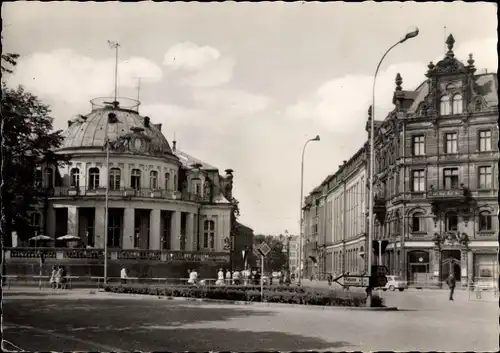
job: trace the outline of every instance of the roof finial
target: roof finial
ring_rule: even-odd
[[[172,143],[173,143],[173,150],[175,153],[176,149],[176,145],[177,141],[176,142],[175,131],[174,134],[174,138]]]
[[[396,91],[401,91],[402,89],[402,87],[401,86],[403,81],[401,76],[400,73],[397,73],[395,80],[396,86]]]
[[[449,51],[445,54],[449,57],[452,58],[454,57],[454,54],[452,50],[455,42],[454,38],[452,34],[450,34],[447,39],[446,42],[448,50]]]

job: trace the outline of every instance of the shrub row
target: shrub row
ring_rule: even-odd
[[[261,302],[261,297],[260,289],[258,290],[252,287],[200,287],[174,286],[162,287],[118,285],[109,285],[104,288],[106,292],[138,294],[173,297],[202,298],[224,300]],[[300,288],[300,291],[284,290],[283,291],[266,288],[264,291],[264,298],[266,302],[310,305],[333,306],[358,307],[366,305],[366,294],[357,292],[344,292],[332,291],[324,292],[308,291]],[[383,300],[378,296],[374,295],[372,303],[374,307],[379,307],[383,306]]]

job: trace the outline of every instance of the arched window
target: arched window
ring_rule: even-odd
[[[424,226],[424,222],[423,213],[419,212],[415,212],[412,216],[411,223],[410,227],[411,227],[410,231],[413,232],[425,232]]]
[[[100,175],[99,168],[94,167],[89,169],[89,189],[95,189],[99,187]]]
[[[215,243],[214,245],[215,239],[215,222],[212,220],[205,220],[204,223],[204,227],[203,248],[208,249],[214,249],[215,247]]]
[[[53,174],[53,169],[49,167],[48,167],[44,169],[44,175],[46,186],[48,189],[53,188],[53,179],[54,181]]]
[[[170,190],[170,184],[169,186],[170,180],[170,173],[166,172],[168,173],[165,173],[164,177],[165,181],[165,190]]]
[[[150,188],[153,189],[158,189],[158,172],[156,171],[151,171],[150,174]]]
[[[446,231],[457,231],[458,229],[458,218],[457,213],[453,212],[450,212],[446,214],[445,221],[445,225]]]
[[[488,231],[492,230],[492,218],[491,214],[487,211],[482,211],[479,215],[479,231]]]
[[[76,188],[78,188],[80,183],[80,172],[78,168],[72,168],[70,172],[70,186]]]
[[[112,190],[118,190],[120,189],[121,171],[119,168],[112,168],[110,169],[109,180],[109,188]]]
[[[451,114],[450,98],[447,96],[442,96],[440,102],[440,115],[447,115]]]
[[[453,96],[452,105],[453,103],[453,114],[461,114],[463,111],[463,99],[461,95],[459,94],[457,94]]]
[[[133,169],[131,172],[131,188],[137,190],[139,190],[141,186],[141,171],[138,169]]]

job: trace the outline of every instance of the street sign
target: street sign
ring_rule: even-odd
[[[347,276],[343,277],[343,286],[348,287],[368,287],[369,285],[369,277],[367,276]]]
[[[262,242],[260,246],[257,249],[260,253],[264,257],[268,255],[271,250],[271,248],[269,246],[266,242]]]

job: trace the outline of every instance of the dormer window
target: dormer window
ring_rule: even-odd
[[[459,114],[463,113],[463,99],[461,95],[459,94],[457,94],[453,96],[452,105],[453,110],[453,114]]]
[[[192,186],[192,193],[195,195],[201,196],[202,195],[201,190],[201,180],[198,178],[194,178],[191,180]]]
[[[440,102],[440,115],[449,115],[451,114],[451,110],[450,99],[448,96],[442,96]]]

